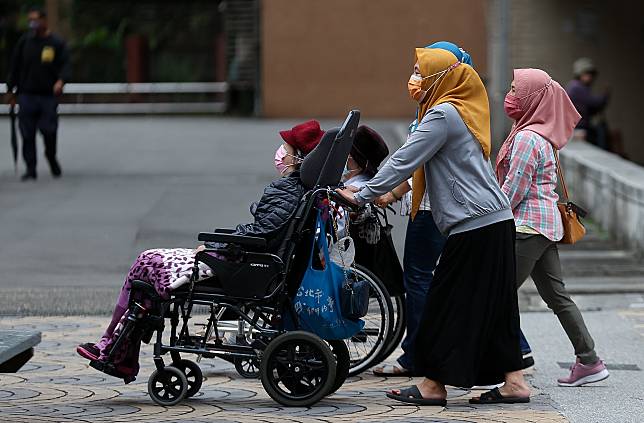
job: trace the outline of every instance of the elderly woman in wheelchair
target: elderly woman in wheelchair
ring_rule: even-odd
[[[276,167],[283,177],[274,181],[266,188],[260,202],[251,204],[251,211],[254,217],[254,223],[241,224],[230,234],[258,237],[267,240],[267,251],[274,251],[281,241],[280,237],[305,189],[301,183],[297,171],[304,156],[316,147],[324,133],[315,120],[294,127],[291,131],[280,131],[285,141],[276,152],[275,159]],[[195,256],[207,246],[203,245],[193,249],[178,248],[172,249],[151,249],[141,253],[130,268],[114,309],[111,321],[98,343],[85,343],[77,347],[78,354],[90,360],[105,360],[127,315],[128,305],[133,281],[137,280],[150,284],[162,299],[168,299],[171,291],[189,282],[194,270]],[[213,277],[213,270],[205,263],[201,261],[198,265],[198,281]],[[137,370],[124,365],[114,376],[121,376],[126,380],[136,375]],[[224,251],[208,253],[225,261]]]
[[[275,154],[276,169],[284,176],[267,186],[260,201],[250,207],[255,221],[235,228],[200,234],[199,240],[207,243],[196,249],[154,249],[141,253],[129,271],[108,327],[99,342],[79,345],[76,352],[89,360],[92,367],[130,383],[137,376],[140,342],[150,342],[155,332],[154,359],[156,370],[150,377],[148,390],[153,400],[161,405],[173,405],[199,391],[203,379],[197,363],[181,358],[180,353],[190,353],[205,357],[223,357],[233,361],[259,364],[262,383],[271,397],[284,405],[309,406],[341,387],[349,371],[349,352],[343,339],[324,341],[314,334],[298,330],[298,319],[292,303],[311,253],[310,244],[315,235],[316,216],[324,199],[341,200],[332,189],[338,186],[352,145],[359,119],[359,111],[349,113],[342,127],[323,133],[314,120],[280,133],[285,141]],[[231,345],[223,342],[218,333],[217,323],[224,313],[233,313],[252,335],[250,341]],[[190,333],[188,324],[194,305],[207,306],[210,312],[202,337]],[[169,344],[164,344],[163,332],[166,319],[170,320]],[[165,367],[162,356],[169,351],[173,365]]]

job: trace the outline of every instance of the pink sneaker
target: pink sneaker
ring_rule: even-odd
[[[90,343],[86,343],[78,346],[76,350],[78,354],[85,358],[89,360],[98,360],[100,355],[100,351],[96,344]]]
[[[602,360],[598,360],[598,362],[592,365],[585,365],[580,362],[578,358],[577,357],[576,363],[571,368],[570,376],[563,378],[559,378],[558,381],[559,386],[568,387],[575,387],[590,383],[601,381],[609,377],[609,373]]]

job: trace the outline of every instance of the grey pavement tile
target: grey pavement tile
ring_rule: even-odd
[[[537,394],[531,404],[519,407],[501,406],[483,409],[469,405],[467,400],[474,392],[455,388],[449,388],[450,400],[447,408],[435,407],[425,408],[396,403],[385,398],[383,391],[404,381],[384,381],[366,373],[350,379],[338,392],[310,408],[285,408],[272,401],[264,391],[259,381],[239,378],[229,364],[216,360],[202,360],[207,378],[200,393],[174,407],[158,407],[147,396],[146,377],[152,369],[149,346],[144,347],[141,372],[137,381],[126,386],[88,367],[80,357],[70,357],[67,351],[73,351],[78,337],[98,337],[105,319],[100,317],[85,317],[83,328],[68,324],[74,317],[60,317],[39,323],[39,317],[0,319],[0,327],[44,327],[43,336],[46,351],[37,350],[34,358],[26,369],[14,375],[0,375],[4,387],[0,391],[0,422],[23,419],[34,421],[151,421],[155,422],[182,421],[280,422],[371,421],[454,421],[482,422],[487,421],[506,421],[504,416],[518,418],[522,415],[553,418],[539,421],[564,421],[545,395]],[[74,336],[74,327],[79,335]]]

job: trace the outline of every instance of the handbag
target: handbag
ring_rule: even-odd
[[[345,279],[345,271],[339,266],[330,260],[328,243],[326,233],[326,224],[318,211],[316,223],[316,235],[313,239],[308,265],[300,286],[294,298],[294,310],[298,317],[299,328],[313,333],[326,340],[347,339],[359,332],[364,326],[364,321],[347,319],[342,313],[340,304],[341,292]],[[324,260],[322,269],[318,269],[313,266],[313,258],[316,254],[316,246],[322,251]]]
[[[340,294],[340,306],[343,317],[352,320],[358,320],[368,314],[370,286],[368,281],[364,280],[357,280],[356,275],[352,273],[354,277],[350,277],[347,268],[353,264],[355,255],[355,249],[352,237],[345,237],[337,240],[331,249],[331,261],[342,268],[344,276],[344,280]],[[333,226],[335,238],[338,239],[338,231],[337,222],[333,218]]]
[[[378,242],[374,244],[369,243],[352,232],[356,251],[355,262],[369,270],[384,284],[388,292],[392,296],[398,296],[404,294],[403,270],[395,248],[391,233],[393,226],[389,224],[386,211],[382,212],[382,221],[380,218],[380,212],[374,208],[374,211],[378,217],[380,236]]]
[[[564,231],[563,237],[559,242],[563,244],[574,244],[585,236],[586,232],[584,225],[580,222],[580,217],[585,217],[587,213],[586,211],[569,200],[568,191],[558,157],[558,154],[555,150],[555,158],[558,176],[561,184],[564,201],[557,204],[558,209],[561,215]]]
[[[355,247],[354,242],[352,238],[348,236],[336,240],[336,242],[332,244],[330,252],[330,257],[331,261],[344,268],[349,267],[354,264],[355,258]]]
[[[343,317],[352,320],[357,320],[363,317],[368,313],[369,303],[370,286],[369,281],[353,279],[358,276],[354,274],[351,278],[347,276],[340,292],[341,308]]]

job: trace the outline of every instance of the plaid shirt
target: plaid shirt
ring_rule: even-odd
[[[533,229],[553,241],[559,241],[563,236],[563,227],[560,214],[557,207],[558,195],[555,191],[557,184],[557,175],[554,151],[550,143],[539,135],[531,131],[521,131],[515,136],[511,152],[502,163],[502,189],[509,199],[517,227],[524,225]]]

